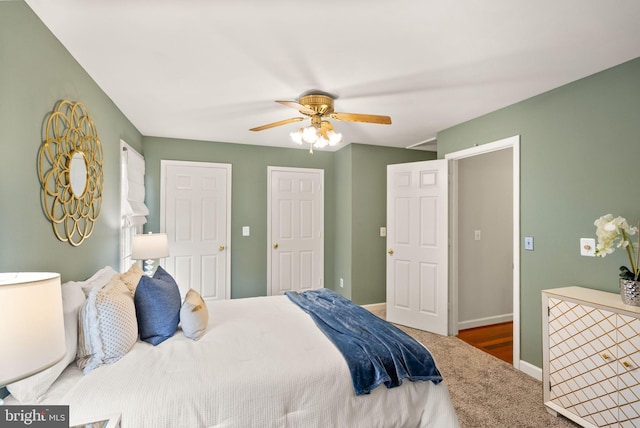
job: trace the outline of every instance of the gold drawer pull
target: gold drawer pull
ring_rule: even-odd
[[[605,360],[609,360],[610,358],[610,357],[607,353],[603,353],[602,356],[603,359]]]
[[[624,367],[628,369],[633,367],[633,365],[627,361],[623,361],[623,363],[622,363]]]

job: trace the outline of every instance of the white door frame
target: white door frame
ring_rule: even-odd
[[[520,370],[520,241],[520,157],[519,152],[520,136],[516,135],[511,137],[459,151],[446,154],[444,158],[449,161],[452,186],[450,187],[451,197],[450,239],[452,251],[450,262],[451,303],[449,324],[451,329],[450,334],[457,335],[458,311],[458,208],[458,160],[512,147],[513,181],[513,366]]]
[[[272,242],[273,244],[271,233],[271,201],[272,197],[271,192],[271,181],[272,171],[277,170],[291,172],[307,172],[319,173],[322,181],[322,191],[323,193],[321,211],[322,241],[321,250],[322,264],[322,271],[321,273],[323,280],[322,284],[324,284],[324,241],[325,236],[324,229],[324,169],[307,168],[272,166],[268,166],[267,169],[268,180],[267,185],[267,265],[267,297],[272,295],[271,273],[272,269]]]
[[[227,239],[226,248],[227,254],[226,258],[225,293],[225,299],[231,299],[231,252],[232,248],[231,243],[231,200],[232,196],[231,192],[232,168],[232,164],[222,163],[187,161],[166,160],[161,160],[161,178],[160,201],[160,232],[166,233],[166,200],[165,196],[166,188],[166,170],[168,166],[214,167],[227,170],[228,178],[226,185],[226,216],[227,220],[226,227],[226,233]]]

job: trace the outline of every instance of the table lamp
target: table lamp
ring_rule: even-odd
[[[139,234],[134,236],[133,240],[132,259],[137,260],[144,260],[144,271],[147,276],[151,277],[153,274],[154,259],[164,258],[169,256],[168,241],[166,233],[158,233],[154,234],[150,232],[147,234]]]
[[[0,386],[4,386],[37,373],[55,364],[63,358],[66,351],[64,321],[60,276],[58,273],[41,272],[14,272],[0,274]]]

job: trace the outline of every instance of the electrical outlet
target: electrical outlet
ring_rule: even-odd
[[[474,233],[474,239],[477,241],[481,240],[481,230],[475,230]]]

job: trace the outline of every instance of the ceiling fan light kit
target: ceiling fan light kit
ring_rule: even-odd
[[[290,133],[292,140],[299,145],[307,142],[310,146],[310,153],[313,153],[313,147],[321,149],[327,146],[334,146],[342,141],[342,134],[336,132],[329,121],[321,120],[319,116],[312,116],[312,125],[300,128],[297,131]]]
[[[334,146],[342,141],[342,134],[335,131],[331,123],[327,120],[323,120],[324,117],[345,121],[384,124],[391,124],[391,118],[387,116],[334,112],[334,98],[327,94],[310,91],[302,96],[296,101],[275,101],[278,103],[288,107],[296,109],[302,114],[311,119],[311,125],[290,133],[292,140],[298,144],[308,143],[312,154],[314,148],[322,148],[328,146]],[[249,129],[253,131],[259,131],[299,121],[304,120],[304,117],[296,117]]]

